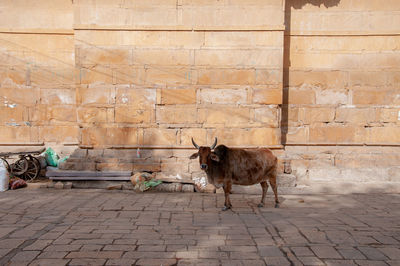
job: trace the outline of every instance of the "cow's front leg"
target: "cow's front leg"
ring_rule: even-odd
[[[229,182],[224,182],[223,189],[224,189],[225,201],[224,208],[223,206],[222,210],[225,211],[231,208],[232,206],[231,204],[229,195],[231,192],[232,185],[231,181],[227,181]]]
[[[261,187],[262,185],[262,196],[261,201],[258,205],[258,207],[264,207],[264,203],[268,188],[268,183],[266,181],[262,181],[263,182],[260,182]]]

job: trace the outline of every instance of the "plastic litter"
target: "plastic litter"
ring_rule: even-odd
[[[2,160],[0,160],[0,191],[4,191],[8,190],[9,186],[9,174],[7,169]]]
[[[45,157],[48,165],[56,167],[58,166],[58,163],[59,157],[55,151],[50,147],[46,149],[45,153]]]

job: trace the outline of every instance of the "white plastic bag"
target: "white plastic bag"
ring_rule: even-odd
[[[0,191],[4,191],[8,190],[9,186],[9,174],[7,168],[5,166],[3,161],[1,159],[0,161]]]

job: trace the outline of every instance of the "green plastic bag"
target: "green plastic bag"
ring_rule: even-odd
[[[58,163],[59,157],[55,151],[50,147],[46,149],[45,154],[45,158],[47,162],[48,165],[56,167],[58,166]]]

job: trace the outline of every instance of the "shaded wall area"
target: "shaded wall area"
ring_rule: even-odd
[[[357,181],[399,181],[398,170],[400,134],[399,104],[400,94],[399,86],[400,68],[400,38],[398,34],[400,25],[400,3],[396,1],[388,1],[383,5],[381,1],[354,1],[350,0],[330,1],[294,1],[286,1],[286,19],[284,65],[284,96],[282,108],[282,142],[286,147],[286,155],[292,159],[292,166],[298,178],[306,183],[318,181],[324,182]]]

